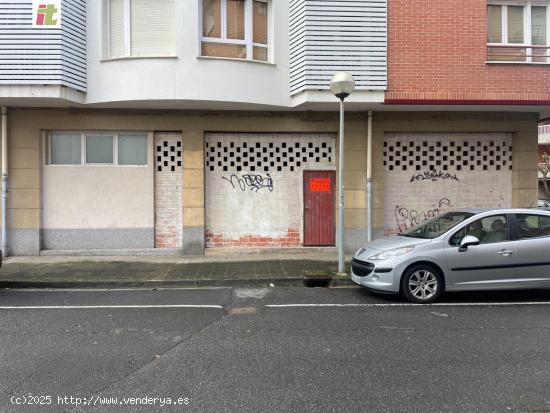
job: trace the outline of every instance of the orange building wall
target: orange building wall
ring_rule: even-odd
[[[512,64],[486,64],[486,0],[457,0],[453,1],[431,0],[388,0],[388,89],[385,103],[483,103],[550,104],[550,65]]]

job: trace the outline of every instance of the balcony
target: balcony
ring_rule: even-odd
[[[487,61],[490,63],[521,63],[546,64],[550,63],[550,46],[528,45],[517,44],[509,45],[490,43],[487,46]]]

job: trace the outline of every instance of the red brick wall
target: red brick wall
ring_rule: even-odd
[[[205,243],[207,248],[220,247],[258,247],[275,248],[296,247],[301,246],[301,239],[299,230],[289,228],[286,235],[282,237],[269,237],[251,234],[240,237],[237,239],[227,237],[222,234],[215,234],[208,230],[205,231]]]
[[[459,0],[453,1],[431,0],[388,0],[388,90],[386,96],[386,103],[407,103],[427,101],[466,101],[477,101],[481,103],[497,103],[493,101],[530,103],[550,102],[550,66],[539,65],[495,64],[486,64],[486,0]]]

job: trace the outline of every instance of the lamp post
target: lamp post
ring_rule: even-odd
[[[330,84],[331,91],[340,101],[340,117],[339,140],[339,156],[338,175],[339,179],[338,184],[338,260],[338,274],[345,274],[344,238],[344,150],[344,99],[350,95],[353,91],[355,86],[355,82],[352,75],[346,72],[338,72],[333,75]]]

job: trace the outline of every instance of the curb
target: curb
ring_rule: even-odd
[[[204,279],[170,280],[126,281],[42,281],[22,281],[18,280],[8,281],[0,281],[0,289],[22,289],[26,288],[61,289],[77,288],[102,289],[133,288],[149,288],[186,287],[190,288],[205,287],[221,287],[225,286],[229,287],[250,286],[268,286],[272,283],[278,286],[300,286],[304,284],[302,278],[287,278],[283,279],[232,279],[226,280]]]
[[[154,289],[157,288],[180,287],[194,288],[203,287],[269,287],[271,283],[276,286],[297,287],[304,287],[304,277],[292,277],[290,278],[243,279],[197,279],[175,280],[121,281],[32,281],[10,280],[0,281],[0,289],[73,289],[77,288],[88,289],[148,288]],[[350,279],[334,278],[331,283],[331,286],[349,285],[353,284]]]

